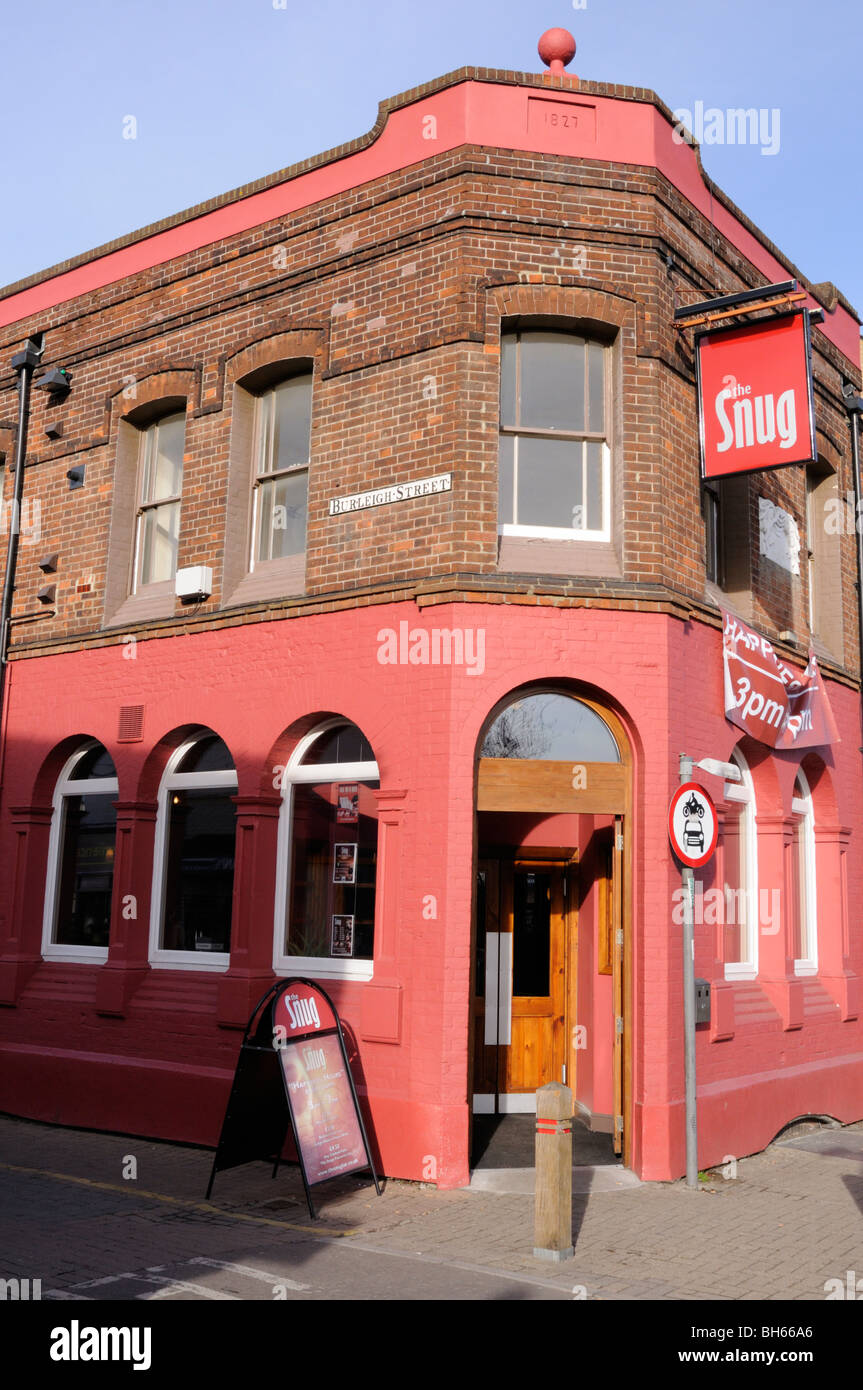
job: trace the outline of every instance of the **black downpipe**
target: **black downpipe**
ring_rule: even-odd
[[[863,411],[863,398],[857,396],[853,388],[847,385],[842,388],[847,410],[849,411],[852,445],[852,459],[855,495],[855,540],[857,567],[857,585],[859,662],[861,681],[860,699],[861,703],[861,727],[863,727],[863,537],[860,532],[863,521],[863,488],[861,484],[859,431],[860,416]]]
[[[33,375],[41,360],[43,349],[43,334],[37,334],[30,339],[25,350],[12,358],[12,366],[18,374],[19,409],[14,468],[14,487],[0,616],[0,739],[3,739],[5,694],[12,609],[20,532],[25,463],[27,449],[30,395]],[[0,762],[0,787],[2,783],[3,758]]]

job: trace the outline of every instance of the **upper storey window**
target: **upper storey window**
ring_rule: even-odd
[[[611,537],[609,406],[610,349],[607,345],[577,335],[547,330],[525,330],[502,335],[499,477],[499,526],[503,535],[607,542]]]
[[[312,373],[291,378],[258,397],[256,401],[253,522],[253,537],[250,570],[262,562],[303,555],[305,549],[307,520],[312,388]]]
[[[135,592],[148,585],[172,580],[176,575],[185,435],[185,416],[182,411],[164,417],[142,432],[139,451],[139,491],[134,580]]]

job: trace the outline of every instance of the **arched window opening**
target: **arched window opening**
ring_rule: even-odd
[[[620,751],[608,725],[590,706],[572,696],[553,692],[534,692],[516,698],[498,714],[485,736],[480,753],[481,758],[504,758],[585,762],[621,762]]]
[[[757,972],[758,922],[758,895],[756,809],[754,786],[746,760],[736,748],[732,753],[731,760],[741,771],[742,782],[727,784],[725,791],[726,807],[721,837],[723,886],[723,956],[726,978],[753,978]]]
[[[301,740],[285,772],[277,887],[275,969],[284,972],[299,968],[314,975],[370,978],[374,951],[378,831],[377,791],[380,776],[371,746],[357,727],[343,720],[324,725]]]
[[[43,929],[43,952],[46,957],[82,961],[98,961],[107,958],[113,884],[118,784],[114,763],[101,743],[89,742],[73,754],[60,774],[54,795]]]
[[[236,830],[233,798],[238,787],[234,762],[224,742],[216,734],[204,733],[180,745],[169,762],[161,783],[157,821],[151,942],[151,961],[156,965],[203,969],[225,969],[229,961]]]
[[[796,974],[811,974],[817,971],[817,912],[816,867],[813,800],[805,774],[800,770],[795,781],[792,805],[793,832],[792,852],[793,856],[792,873],[793,893],[792,916],[793,952]]]

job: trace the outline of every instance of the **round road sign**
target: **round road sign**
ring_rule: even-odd
[[[679,860],[693,869],[703,867],[711,858],[715,850],[718,833],[718,818],[713,802],[705,790],[696,783],[688,782],[677,789],[670,803],[668,821],[669,836],[674,852]]]

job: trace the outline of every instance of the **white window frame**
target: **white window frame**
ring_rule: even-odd
[[[155,969],[176,969],[223,972],[229,968],[230,952],[199,952],[164,949],[161,944],[166,890],[167,838],[170,821],[169,795],[176,790],[200,790],[209,788],[236,791],[238,784],[236,769],[209,772],[177,773],[175,769],[190,750],[201,740],[210,736],[210,731],[190,737],[176,749],[167,763],[159,789],[155,836],[150,922],[149,963]]]
[[[498,534],[504,537],[514,537],[585,542],[610,542],[612,538],[611,477],[611,450],[608,442],[611,393],[610,385],[612,366],[611,345],[581,333],[573,332],[572,337],[583,339],[586,349],[592,343],[602,348],[604,359],[604,412],[606,431],[603,437],[592,431],[575,431],[509,426],[499,422],[498,437],[513,437],[513,515],[517,514],[518,464],[519,441],[523,437],[568,440],[574,443],[600,443],[602,450],[602,529],[536,526],[513,523],[498,523]],[[530,329],[516,330],[519,338],[530,333]],[[516,396],[521,387],[516,377]],[[500,485],[500,467],[498,463],[498,485]],[[566,327],[554,331],[567,332]]]
[[[302,766],[302,759],[314,742],[327,732],[348,722],[345,718],[334,718],[318,726],[300,740],[283,772],[281,780],[282,802],[279,815],[274,926],[273,971],[280,976],[299,974],[315,978],[366,981],[373,979],[374,960],[290,955],[285,952],[290,927],[288,911],[292,866],[293,789],[295,785],[335,782],[381,781],[377,761],[332,763]],[[377,914],[380,897],[380,856],[378,852],[375,892],[375,940],[377,940]]]
[[[311,403],[313,407],[314,383],[314,372],[310,369],[285,378],[258,395],[255,400],[253,435],[254,445],[252,483],[252,505],[251,550],[249,561],[249,573],[253,573],[257,565],[273,564],[273,558],[267,560],[257,557],[259,539],[259,499],[262,487],[274,484],[283,478],[305,472],[308,508],[308,492],[311,457],[311,408],[310,413],[309,456],[305,463],[298,463],[285,468],[269,472],[263,472],[265,434],[268,442],[267,449],[272,450],[273,417],[275,410],[275,396],[279,387],[296,378],[308,379]],[[277,560],[289,560],[295,556],[273,557]],[[269,417],[266,429],[264,419],[265,409]]]
[[[740,816],[739,841],[744,859],[744,887],[747,912],[746,931],[746,959],[739,962],[724,962],[725,980],[755,980],[758,974],[759,940],[758,842],[757,829],[757,810],[753,780],[748,765],[736,747],[731,754],[730,760],[741,772],[741,782],[725,784],[724,800],[744,805]],[[726,909],[724,861],[725,848],[723,844],[723,922]]]
[[[800,850],[794,845],[795,862],[792,870],[798,875],[798,894],[802,919],[801,926],[801,938],[806,948],[806,956],[794,960],[794,973],[799,976],[814,976],[818,969],[817,930],[817,893],[816,854],[814,828],[814,809],[810,788],[802,769],[798,769],[795,781],[795,792],[799,783],[802,796],[795,795],[792,800],[792,812],[795,818],[795,839],[798,825],[802,831]]]
[[[73,796],[108,794],[119,795],[117,777],[71,781],[71,774],[83,758],[96,747],[104,747],[96,740],[89,740],[75,751],[65,763],[57,780],[53,797],[48,856],[48,868],[43,912],[42,955],[44,959],[70,963],[101,964],[108,959],[108,947],[99,947],[56,943],[54,938],[59,900],[59,880],[62,850],[65,831],[65,814],[64,799]]]
[[[143,582],[140,573],[142,561],[142,540],[145,520],[148,512],[171,506],[178,505],[182,517],[182,485],[185,473],[185,445],[186,413],[185,406],[183,410],[171,410],[142,430],[138,448],[137,504],[133,572],[131,593],[150,592],[158,585],[172,584],[178,567],[175,563],[173,575],[166,580],[152,580]],[[158,447],[158,431],[164,422],[182,415],[184,423],[184,455],[181,479],[181,492],[175,496],[160,499],[156,502],[145,501],[144,493],[147,482],[148,467]]]

